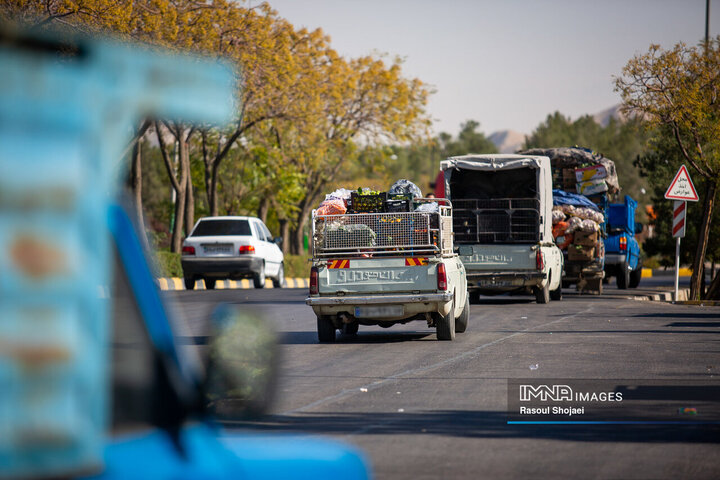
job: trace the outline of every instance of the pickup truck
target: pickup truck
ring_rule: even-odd
[[[454,205],[453,228],[461,259],[467,270],[468,287],[472,301],[477,302],[481,294],[530,293],[535,295],[537,303],[548,303],[550,299],[558,300],[562,299],[561,280],[564,257],[552,238],[552,186],[549,158],[542,156],[499,155],[472,155],[450,157],[440,163],[444,175],[446,195]]]
[[[615,275],[618,289],[635,288],[639,285],[642,274],[642,262],[640,256],[640,248],[634,234],[642,232],[642,224],[635,222],[635,213],[637,206],[637,201],[626,195],[623,204],[609,204],[608,209],[608,235],[604,241],[606,254],[605,261],[605,272],[606,278]]]
[[[334,342],[338,328],[346,334],[357,334],[360,325],[377,325],[385,327],[417,320],[425,321],[429,327],[435,327],[438,340],[454,340],[456,332],[461,333],[466,330],[470,311],[466,285],[465,268],[453,248],[452,205],[445,199],[418,199],[413,203],[430,206],[424,211],[361,213],[348,213],[337,215],[318,215],[316,210],[312,214],[312,264],[310,278],[310,293],[305,302],[312,307],[317,317],[318,338],[321,343]]]

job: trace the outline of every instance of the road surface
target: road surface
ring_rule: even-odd
[[[538,306],[530,297],[484,297],[482,304],[472,305],[469,328],[453,342],[437,342],[434,332],[419,321],[388,329],[361,326],[357,337],[340,337],[336,344],[318,344],[313,311],[304,304],[304,289],[171,292],[165,294],[185,317],[191,337],[207,335],[207,317],[217,302],[231,302],[263,312],[281,333],[283,364],[277,399],[270,415],[252,422],[226,424],[230,428],[331,436],[355,445],[366,452],[376,479],[494,478],[720,478],[720,428],[716,425],[508,425],[508,379],[664,380],[678,383],[689,380],[717,392],[720,385],[720,307],[699,307],[633,300],[629,297],[658,291],[654,281],[636,290],[617,290],[612,280],[603,296],[579,295],[566,288],[563,301]],[[701,407],[692,419],[711,419]],[[691,396],[681,406],[696,408]]]

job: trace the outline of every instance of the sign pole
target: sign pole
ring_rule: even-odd
[[[680,257],[680,249],[681,237],[677,236],[676,239],[676,248],[675,271],[674,294],[674,301],[678,303],[679,289],[679,279]]]

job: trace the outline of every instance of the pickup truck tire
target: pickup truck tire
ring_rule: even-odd
[[[630,282],[630,272],[628,269],[627,264],[622,264],[620,265],[616,280],[618,289],[626,289]]]
[[[550,296],[549,283],[547,283],[542,287],[535,287],[534,294],[535,292],[536,302],[539,304],[547,304],[550,300]]]
[[[184,278],[184,283],[186,290],[193,290],[195,286],[195,279],[193,278]]]
[[[455,316],[454,312],[455,308],[454,299],[453,304],[448,315],[443,316],[438,313],[434,313],[435,319],[436,331],[437,339],[444,341],[451,341],[455,339]]]
[[[348,323],[344,324],[343,329],[343,333],[347,335],[357,335],[359,328],[359,324],[358,322],[354,322],[352,323]]]
[[[205,287],[207,290],[211,290],[215,289],[216,284],[216,280],[214,279],[206,279],[208,278],[204,279]]]
[[[265,278],[266,280],[265,271],[265,267],[264,263],[261,267],[260,271],[257,273],[253,274],[253,280],[254,288],[256,288],[260,289],[265,287]]]
[[[330,316],[320,315],[322,316],[317,316],[317,325],[318,339],[320,343],[331,343],[335,342],[336,336],[336,329],[334,324]]]
[[[466,301],[463,310],[460,315],[460,316],[455,319],[455,333],[463,333],[466,331],[468,324],[470,312],[470,306],[469,295],[466,295]]]
[[[550,299],[554,301],[558,301],[562,300],[562,282],[558,287],[557,289],[550,291],[549,296],[550,294]]]
[[[639,264],[637,268],[630,273],[629,286],[629,288],[637,288],[641,280],[642,276],[642,264]]]

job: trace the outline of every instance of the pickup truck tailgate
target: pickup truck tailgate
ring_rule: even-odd
[[[367,258],[328,260],[325,265],[319,268],[319,294],[351,293],[354,295],[372,293],[405,293],[437,291],[437,261],[427,257],[398,257],[396,258]]]
[[[531,270],[536,270],[536,250],[533,245],[472,245],[472,255],[466,255],[460,257],[469,273],[476,272],[508,271]]]

